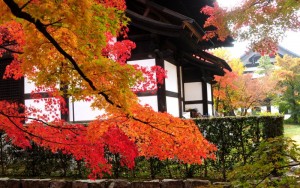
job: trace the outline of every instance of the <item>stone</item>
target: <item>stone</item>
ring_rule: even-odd
[[[184,188],[184,185],[183,180],[167,179],[165,179],[161,181],[161,188]]]
[[[7,180],[9,180],[9,178],[0,178],[0,188],[6,188],[7,186]]]
[[[91,188],[106,188],[107,186],[107,180],[105,179],[101,179],[99,180],[90,180],[88,184],[88,187]]]
[[[213,185],[220,186],[223,188],[230,188],[231,187],[231,183],[229,182],[214,182]]]
[[[184,181],[185,188],[194,188],[198,187],[196,188],[206,187],[210,187],[210,183],[211,185],[210,181],[206,180],[194,179],[188,179]]]
[[[7,181],[7,187],[10,188],[21,188],[21,181],[18,179],[10,179],[8,180]]]
[[[50,187],[48,188],[72,188],[72,182],[64,180],[52,180],[50,183]]]
[[[131,182],[130,187],[131,188],[160,188],[160,181],[158,180],[154,180],[150,181],[137,181]]]
[[[119,179],[115,179],[117,180],[109,180],[108,183],[108,188],[128,188],[130,187],[130,183],[128,181]]]
[[[72,188],[88,188],[88,182],[83,182],[85,181],[76,180],[78,181],[73,181],[72,184]]]
[[[22,188],[48,188],[50,184],[51,180],[49,179],[22,179],[21,182]]]

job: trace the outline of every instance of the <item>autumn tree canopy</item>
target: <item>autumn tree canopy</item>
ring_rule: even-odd
[[[299,14],[300,4],[298,0],[244,0],[241,4],[229,9],[221,8],[216,2],[213,7],[207,6],[200,11],[210,16],[204,26],[211,29],[207,33],[207,38],[218,36],[220,40],[223,40],[230,35],[237,39],[250,41],[250,48],[256,51],[263,53],[275,52],[279,40],[283,37],[285,32],[289,30],[295,31],[299,31],[300,27],[300,16]]]
[[[299,117],[300,109],[300,58],[294,58],[286,55],[282,58],[278,56],[277,55],[275,64],[276,68],[274,70],[272,74],[274,78],[278,79],[278,83],[276,88],[278,91],[278,95],[276,95],[275,101],[279,106],[281,110],[291,114],[291,118],[290,119],[292,123],[299,123],[300,121],[300,115]]]
[[[223,59],[226,60],[232,69],[232,72],[225,70],[225,75],[223,76],[215,76],[214,79],[217,83],[213,85],[213,90],[214,102],[215,108],[218,113],[222,113],[224,115],[235,115],[234,112],[238,107],[236,101],[237,97],[238,99],[237,92],[238,88],[236,84],[237,80],[240,78],[243,73],[244,69],[243,63],[237,58],[232,58],[228,50],[221,48],[220,49],[216,49],[212,51],[214,55]]]
[[[255,78],[254,79],[253,74],[243,74],[244,68],[243,63],[238,59],[230,57],[229,52],[223,49],[217,49],[212,51],[213,54],[221,58],[226,59],[229,64],[232,68],[232,72],[227,71],[223,77],[215,76],[216,85],[215,83],[214,88],[213,92],[214,98],[216,111],[225,115],[238,115],[234,112],[240,109],[241,111],[239,115],[246,115],[248,109],[264,104],[265,99],[275,92],[275,87],[278,81],[272,77],[269,69],[268,64],[264,64],[265,60],[261,62],[261,67],[265,68],[263,73],[266,75]]]
[[[134,160],[137,156],[156,157],[160,159],[175,158],[183,162],[200,164],[204,158],[213,158],[216,148],[204,139],[193,121],[175,118],[168,114],[155,112],[149,107],[140,105],[134,91],[146,89],[153,83],[161,82],[166,74],[160,67],[153,67],[150,71],[136,66],[126,65],[126,61],[130,56],[130,51],[136,46],[133,42],[126,39],[128,19],[124,13],[126,6],[124,0],[60,0],[56,1],[40,0],[0,0],[0,57],[9,54],[14,58],[6,68],[3,79],[19,79],[24,76],[38,87],[31,97],[45,106],[46,113],[42,114],[40,110],[9,101],[0,101],[0,129],[5,131],[12,143],[23,148],[30,147],[30,140],[55,152],[59,150],[64,153],[71,154],[77,159],[83,159],[91,171],[91,177],[101,176],[105,172],[110,172],[111,166],[105,156],[106,149],[121,156],[121,164],[133,168]],[[68,113],[65,98],[70,98],[75,101],[92,101],[92,107],[98,109],[105,110],[106,114],[91,122],[86,126],[79,124],[70,124],[61,119],[56,109],[60,109],[61,113]],[[152,75],[146,74],[155,70],[160,80],[154,80]],[[43,98],[35,93],[42,92],[47,92],[49,97]],[[113,41],[116,37],[124,39],[117,42]]]

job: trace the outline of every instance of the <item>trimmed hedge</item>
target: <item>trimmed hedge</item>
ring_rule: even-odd
[[[271,138],[283,135],[283,116],[248,116],[246,117],[222,117],[202,119],[195,119],[196,124],[198,125],[201,132],[202,132],[206,139],[213,143],[217,146],[218,150],[216,154],[217,160],[211,161],[206,162],[205,167],[206,176],[209,176],[208,172],[210,171],[210,174],[214,174],[214,172],[221,172],[223,179],[226,180],[227,172],[233,168],[235,164],[242,161],[244,164],[254,151],[262,139]]]
[[[195,119],[200,130],[206,138],[217,146],[216,161],[205,160],[204,165],[189,165],[180,163],[178,160],[170,160],[160,161],[156,158],[147,159],[143,157],[136,158],[136,166],[132,171],[124,167],[116,166],[117,162],[112,164],[114,166],[112,175],[105,174],[105,178],[147,179],[164,178],[188,178],[199,177],[212,180],[226,180],[228,172],[233,169],[235,165],[241,162],[246,163],[261,141],[264,139],[283,135],[283,116],[263,116],[261,117],[254,116],[250,117],[226,117]],[[87,171],[82,164],[82,161],[76,161],[69,155],[64,155],[60,152],[52,154],[49,150],[34,146],[31,150],[25,150],[9,145],[2,132],[0,139],[2,148],[1,153],[2,157],[0,161],[0,176],[21,177],[68,177],[75,178],[86,177]]]

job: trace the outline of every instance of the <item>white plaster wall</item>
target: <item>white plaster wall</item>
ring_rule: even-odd
[[[83,101],[78,101],[72,102],[70,98],[69,108],[69,112],[70,122],[75,121],[88,121],[96,119],[97,116],[102,115],[106,112],[103,110],[93,109],[89,106],[93,103],[90,101],[91,102]]]
[[[138,97],[139,99],[139,103],[143,105],[147,104],[152,107],[152,108],[154,111],[158,111],[158,106],[157,95],[153,96],[150,96]]]
[[[138,65],[142,66],[147,67],[155,66],[156,65],[155,63],[155,59],[142,59],[144,60],[139,60],[127,61],[127,64],[134,65]]]
[[[24,93],[28,94],[29,93],[33,92],[36,88],[36,87],[35,83],[29,80],[25,77],[24,80]],[[46,90],[41,90],[38,92],[44,92],[48,90]],[[59,88],[59,84],[58,85],[57,83],[56,88]]]
[[[138,65],[144,67],[149,70],[152,70],[150,69],[151,67],[156,65],[156,60],[154,59],[142,59],[144,60],[139,60],[127,61],[127,64],[134,65]],[[153,84],[150,86],[148,87],[150,88],[147,88],[149,91],[151,86],[151,90],[153,88],[157,88],[157,86]],[[154,79],[156,79],[156,75],[154,72]]]
[[[276,106],[271,106],[271,113],[279,113],[279,108]]]
[[[167,79],[166,77],[165,82],[166,90],[169,91],[170,91],[178,93],[178,87],[177,72],[177,68],[176,66],[172,64],[167,61],[164,61],[165,70],[167,71]]]
[[[29,81],[25,76],[24,81],[24,93],[30,93],[35,90],[36,87],[34,83]]]
[[[213,116],[213,105],[212,104],[208,104],[208,116]]]
[[[172,97],[168,97],[167,95],[166,99],[167,107],[167,112],[172,115],[176,117],[179,117],[179,102],[178,98]]]
[[[201,113],[203,116],[203,104],[187,104],[186,103],[185,108],[186,111],[190,109],[197,109],[198,113]]]
[[[212,101],[212,91],[211,84],[207,83],[206,86],[207,84],[207,97],[208,101]]]
[[[203,99],[202,92],[202,83],[200,82],[193,82],[189,83],[184,83],[184,87],[185,101],[190,101],[201,100]]]
[[[50,122],[54,120],[56,118],[61,118],[60,109],[58,104],[53,106],[55,106],[55,109],[51,109],[51,111],[47,111],[45,108],[46,106],[46,102],[42,100],[38,100],[38,102],[34,102],[37,100],[33,99],[26,99],[25,102],[25,106],[29,108],[32,108],[40,110],[42,112],[39,112],[35,113],[39,116],[46,114],[49,119],[48,121]],[[35,116],[31,116],[29,117],[36,118],[36,116]],[[25,123],[28,123],[32,120],[29,120]],[[54,99],[53,97],[52,99]]]
[[[261,107],[261,112],[267,112],[267,106],[261,106],[260,109]]]

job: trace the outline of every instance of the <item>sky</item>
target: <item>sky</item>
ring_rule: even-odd
[[[295,32],[289,31],[283,39],[283,40],[279,42],[279,46],[280,45],[288,50],[297,54],[300,56],[300,32]],[[247,50],[247,46],[246,42],[235,42],[234,45],[234,47],[230,48],[228,48],[234,57],[238,58],[242,56],[246,51]],[[220,6],[225,8],[229,8],[230,9],[232,7],[237,6],[244,0],[217,0]]]

